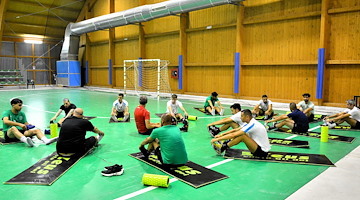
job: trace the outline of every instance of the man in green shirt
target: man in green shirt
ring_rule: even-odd
[[[204,105],[205,111],[206,111],[213,115],[214,117],[216,113],[217,113],[221,115],[225,114],[224,113],[224,108],[221,104],[218,98],[218,93],[216,92],[212,92],[211,96],[207,97]],[[215,104],[217,101],[218,106],[215,106]]]
[[[140,147],[141,152],[143,152],[144,156],[148,156],[150,152],[154,150],[156,155],[157,155],[160,162],[164,165],[168,167],[176,167],[185,164],[188,160],[184,142],[181,133],[179,129],[176,125],[172,125],[172,118],[171,114],[164,114],[161,119],[161,127],[153,130],[150,136],[145,139],[145,140],[141,142]],[[148,150],[146,150],[144,146],[148,144]]]
[[[38,139],[42,140],[46,145],[56,142],[57,138],[47,139],[43,133],[39,130],[30,125],[27,121],[25,113],[21,111],[23,104],[22,100],[16,98],[11,100],[10,105],[11,103],[12,109],[10,110],[4,111],[2,116],[3,124],[3,130],[6,142],[10,142],[21,141],[27,144],[33,148],[34,144],[31,138],[32,136],[36,135]]]

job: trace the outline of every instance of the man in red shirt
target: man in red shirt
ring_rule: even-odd
[[[153,129],[156,128],[160,127],[160,123],[151,123],[150,120],[150,114],[148,110],[145,107],[147,103],[147,97],[145,96],[140,96],[139,102],[140,104],[135,109],[134,114],[135,118],[136,126],[138,130],[139,134],[146,135],[150,135]]]

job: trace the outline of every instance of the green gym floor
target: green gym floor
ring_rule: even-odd
[[[183,134],[189,159],[194,162],[229,176],[229,178],[196,189],[180,181],[173,181],[168,188],[154,188],[145,186],[140,182],[144,173],[165,175],[164,173],[127,155],[138,151],[139,143],[146,137],[138,134],[133,117],[130,123],[108,123],[113,101],[117,99],[117,93],[93,91],[82,89],[61,89],[51,88],[40,90],[23,90],[1,91],[0,108],[1,112],[11,108],[9,101],[15,97],[22,99],[24,103],[23,111],[26,113],[29,123],[33,124],[42,129],[47,128],[50,119],[58,110],[64,98],[68,98],[78,107],[84,108],[84,116],[97,116],[90,121],[106,134],[96,151],[82,159],[50,186],[24,185],[0,185],[0,199],[34,199],[38,200],[61,199],[111,199],[132,197],[132,199],[285,199],[304,185],[329,168],[321,166],[250,161],[225,159],[215,153],[210,144],[211,137],[207,131],[206,125],[223,117],[208,116],[192,108],[195,107],[202,107],[202,102],[179,99],[190,114],[200,117],[197,121],[190,121],[189,130]],[[32,148],[28,147],[23,143],[0,145],[0,183],[5,182],[48,155],[54,152],[56,144],[52,144],[48,146],[41,144]],[[352,144],[333,141],[326,143],[321,143],[319,139],[280,133],[269,133],[269,137],[286,138],[309,141],[310,149],[293,148],[276,146],[272,145],[272,151],[297,152],[302,153],[325,154],[334,164],[360,145],[359,132],[343,130],[330,130],[328,133],[356,137]],[[158,122],[161,120],[154,113],[165,113],[167,99],[150,99],[146,107],[151,112],[151,122]],[[124,174],[120,176],[105,177],[100,174],[104,167],[114,164],[120,164],[124,166]],[[125,99],[129,102],[132,118],[133,111],[138,104],[138,96],[126,96]],[[310,125],[315,131],[320,132],[319,123]],[[229,105],[225,105],[227,109],[225,115],[230,116]],[[239,144],[236,148],[246,149],[245,144]],[[89,131],[88,136],[95,135]]]

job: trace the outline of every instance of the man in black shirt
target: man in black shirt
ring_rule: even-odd
[[[289,127],[292,131],[293,132],[302,133],[306,133],[307,132],[309,128],[309,124],[308,117],[301,111],[297,108],[296,104],[292,102],[291,104],[290,102],[290,107],[291,113],[287,114],[284,114],[271,120],[264,121],[267,122],[265,123],[280,121],[282,122],[276,123],[271,127],[268,128],[270,129],[280,128],[284,126],[285,126]]]
[[[73,115],[74,109],[76,109],[76,105],[72,104],[69,99],[65,98],[63,100],[63,106],[62,104],[58,111],[52,119],[51,117],[50,123],[51,123],[56,120],[56,118],[60,115],[62,111],[65,111],[65,117],[59,120],[58,125],[61,126],[61,125],[65,119]]]
[[[101,139],[104,135],[104,133],[92,125],[92,123],[88,120],[83,118],[83,110],[80,108],[75,108],[73,115],[64,120],[62,127],[60,131],[59,137],[56,148],[59,155],[64,156],[71,156],[75,154],[79,154],[81,155],[85,153],[96,145]],[[91,131],[98,134],[96,137],[92,136],[85,139],[86,131]]]

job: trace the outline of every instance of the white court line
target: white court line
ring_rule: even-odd
[[[284,139],[291,139],[296,137],[299,135],[293,135],[291,136],[290,136]],[[321,126],[317,126],[315,127],[308,130],[308,131],[312,131],[320,127]]]
[[[148,187],[134,192],[123,196],[115,199],[116,200],[124,200],[129,199],[144,193],[148,192],[157,188],[159,187],[152,186],[148,186]],[[209,169],[225,163],[232,161],[234,159],[226,159],[219,162],[212,164],[208,166],[205,167]],[[179,179],[173,178],[171,180],[170,178],[170,183],[177,181]]]

